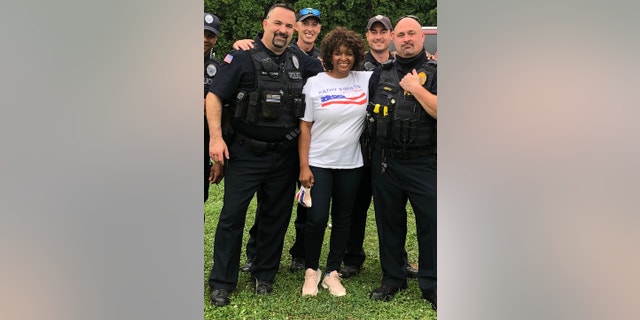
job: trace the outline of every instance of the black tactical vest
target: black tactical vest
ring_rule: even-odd
[[[249,51],[256,71],[256,87],[251,91],[240,91],[231,103],[234,117],[244,123],[259,126],[287,128],[297,127],[300,119],[304,114],[305,101],[302,92],[304,82],[299,66],[299,59],[294,53],[296,49],[290,47],[284,52],[283,62],[279,65],[263,50],[256,47]]]
[[[375,135],[377,143],[387,148],[406,150],[435,147],[437,142],[437,120],[430,116],[410,93],[404,91],[400,86],[399,71],[397,63],[393,63],[393,65],[383,66],[375,96],[370,99],[369,112],[375,120]],[[436,66],[431,63],[426,63],[415,69],[425,81],[423,85],[427,90],[431,89],[436,72]]]

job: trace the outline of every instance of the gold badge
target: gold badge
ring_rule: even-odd
[[[427,80],[427,76],[425,72],[422,72],[418,73],[418,74],[420,82],[420,85],[424,85],[425,84]]]

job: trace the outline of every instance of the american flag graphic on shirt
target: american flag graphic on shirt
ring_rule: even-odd
[[[363,105],[367,103],[366,93],[362,92],[361,91],[360,95],[353,97],[348,97],[344,95],[325,95],[321,97],[321,107],[324,107],[335,104],[352,104]]]

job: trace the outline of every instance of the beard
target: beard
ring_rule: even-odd
[[[272,41],[273,46],[277,48],[282,48],[286,47],[288,38],[288,35],[284,33],[275,33],[273,38]],[[277,36],[285,38],[283,40],[276,38],[279,37]]]
[[[415,46],[407,45],[405,45],[398,48],[397,51],[398,54],[403,57],[411,57],[416,55],[419,51]]]

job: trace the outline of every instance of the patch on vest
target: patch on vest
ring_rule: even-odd
[[[420,84],[420,85],[424,85],[425,84],[427,80],[427,76],[426,73],[421,71],[421,72],[418,73]]]
[[[297,71],[293,71],[295,72],[288,72],[288,75],[290,79],[297,80],[301,80],[302,78],[301,72]]]

